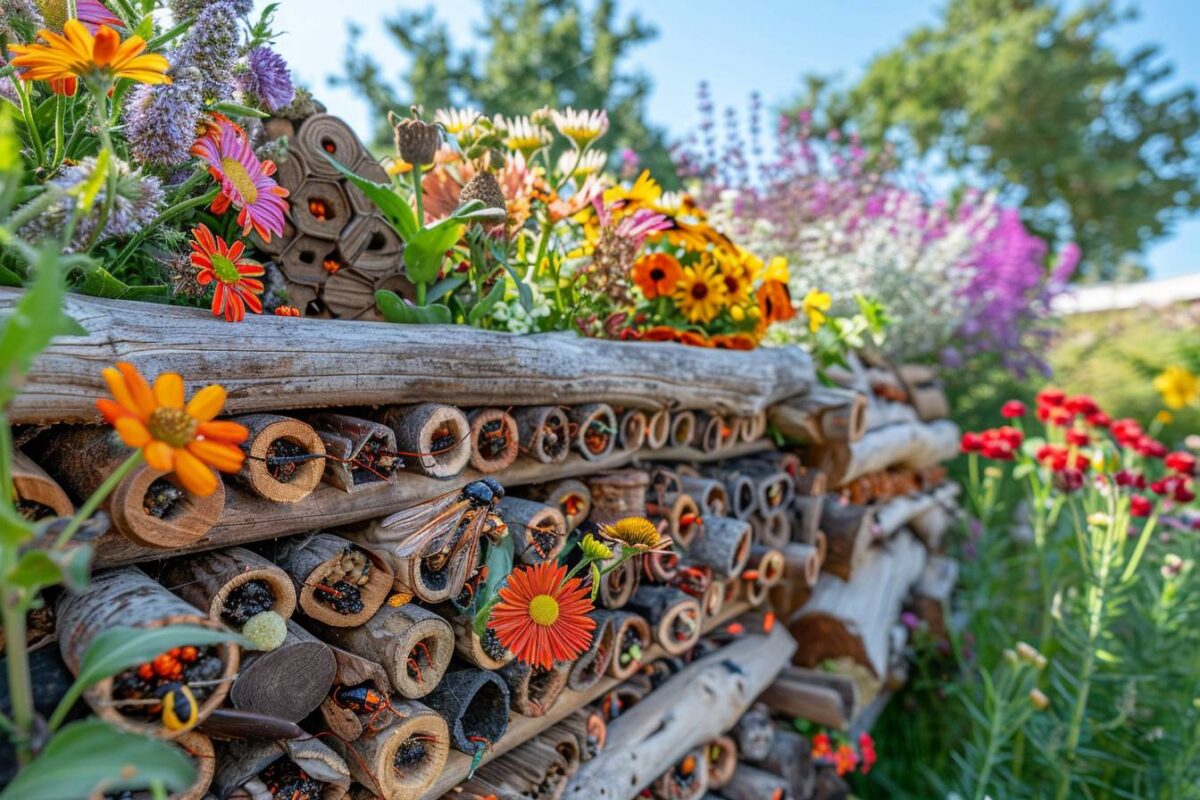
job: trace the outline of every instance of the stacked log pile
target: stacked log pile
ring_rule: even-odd
[[[124,453],[95,413],[102,366],[128,360],[147,375],[176,370],[196,386],[220,382],[229,392],[228,411],[251,431],[245,467],[209,499],[191,499],[168,477],[144,468],[129,475],[106,504],[111,527],[92,541],[99,569],[88,590],[51,601],[57,669],[74,671],[87,644],[113,625],[157,626],[180,621],[234,629],[267,650],[223,645],[180,649],[162,672],[131,670],[95,687],[85,698],[92,711],[127,727],[180,741],[204,768],[186,798],[558,798],[700,797],[714,789],[730,800],[759,796],[765,773],[787,771],[785,751],[748,756],[728,733],[760,694],[781,714],[824,718],[848,727],[897,669],[896,618],[914,583],[931,618],[953,584],[947,561],[927,558],[948,523],[953,497],[939,468],[954,428],[945,420],[925,421],[902,400],[848,388],[818,391],[808,358],[790,348],[737,354],[660,344],[622,344],[555,335],[512,337],[468,329],[260,318],[234,328],[181,308],[139,318],[119,302],[71,298],[68,311],[90,335],[64,339],[39,359],[11,412],[21,453],[16,492],[32,515],[65,514],[118,465]],[[482,585],[482,533],[507,529],[518,565],[573,558],[577,535],[631,515],[647,516],[676,546],[629,561],[598,586],[594,642],[578,660],[543,671],[515,661],[490,632],[480,637],[469,619],[473,595]],[[168,681],[188,683],[197,694],[199,725],[182,736],[165,726],[150,698]],[[419,546],[437,524],[451,531],[451,546],[431,554]],[[768,435],[768,425],[799,445],[779,450]],[[196,341],[220,357],[198,355]],[[0,308],[15,295],[0,289]]]

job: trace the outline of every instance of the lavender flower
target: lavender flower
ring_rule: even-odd
[[[176,19],[181,20],[198,15],[208,7],[225,0],[171,0],[170,7]],[[227,0],[231,3],[238,16],[247,16],[253,9],[253,0]]]
[[[207,100],[228,100],[234,91],[233,71],[239,57],[240,39],[238,3],[234,0],[221,0],[207,6],[199,13],[186,41],[175,52],[170,62],[180,67],[185,66],[198,70],[200,90]]]
[[[176,66],[172,71],[174,83],[165,85],[139,85],[133,91],[125,107],[125,134],[133,158],[143,164],[162,167],[182,164],[190,158],[190,149],[196,138],[196,132],[202,110],[202,96],[199,79],[192,68]]]
[[[114,161],[113,166],[118,172],[114,203],[97,240],[128,238],[153,223],[157,218],[164,196],[160,181],[155,177],[143,175],[123,162]],[[28,241],[35,242],[60,236],[75,209],[76,197],[65,194],[39,216],[21,228],[20,235]],[[71,240],[66,245],[65,252],[76,252],[84,248],[96,231],[107,202],[107,181],[98,194],[90,211],[77,220]],[[97,164],[95,157],[87,157],[77,164],[66,168],[50,182],[51,186],[68,192],[89,181],[95,172]]]
[[[246,71],[240,74],[237,80],[239,88],[246,94],[260,101],[267,111],[274,113],[287,107],[295,97],[295,90],[287,63],[283,57],[266,46],[261,46],[251,51],[246,58]]]
[[[19,29],[24,28],[35,30],[44,25],[42,15],[33,0],[5,0],[0,10],[0,40],[6,40],[11,43],[19,38]]]

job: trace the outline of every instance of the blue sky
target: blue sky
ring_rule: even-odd
[[[653,78],[655,86],[649,105],[649,118],[677,137],[683,137],[697,124],[696,91],[699,81],[708,80],[719,109],[731,105],[744,110],[749,93],[759,90],[769,107],[787,100],[797,91],[800,76],[809,72],[834,73],[853,80],[873,56],[899,41],[906,31],[933,18],[942,2],[933,0],[623,0],[622,10],[635,11],[659,29],[658,39],[641,47],[631,61]],[[278,28],[287,32],[278,45],[299,76],[330,108],[360,130],[368,129],[367,106],[349,92],[327,86],[326,76],[340,72],[349,21],[358,22],[366,31],[366,43],[381,63],[398,73],[405,67],[382,28],[381,21],[399,9],[422,8],[430,3],[410,0],[282,0],[277,16]],[[1200,0],[1140,0],[1141,19],[1123,27],[1114,44],[1125,49],[1147,42],[1158,43],[1176,66],[1176,81],[1200,85]],[[1157,278],[1200,271],[1200,218],[1191,218],[1148,253],[1147,260]],[[471,44],[473,26],[482,19],[479,0],[437,0],[438,16],[448,23],[455,44]]]

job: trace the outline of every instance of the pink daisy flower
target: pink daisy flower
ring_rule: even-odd
[[[77,0],[77,17],[88,29],[94,35],[100,27],[105,25],[117,28],[124,28],[124,22],[116,16],[98,0]]]
[[[244,258],[245,246],[240,240],[229,245],[221,238],[215,236],[205,224],[199,224],[193,231],[191,262],[197,271],[196,280],[202,287],[215,282],[212,311],[215,316],[223,314],[228,322],[243,321],[247,307],[256,314],[261,314],[263,309],[260,296],[264,290],[264,283],[260,279],[265,273],[264,268],[257,262]]]
[[[218,117],[215,123],[194,145],[190,152],[208,162],[210,175],[221,184],[221,192],[212,204],[212,212],[222,214],[231,206],[239,209],[238,224],[243,226],[243,236],[254,230],[268,243],[273,235],[283,235],[288,192],[271,178],[277,168],[272,161],[260,161],[253,151],[246,133],[236,124],[224,117]]]

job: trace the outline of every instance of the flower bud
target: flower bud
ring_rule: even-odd
[[[1029,696],[1030,701],[1035,709],[1039,711],[1044,710],[1050,705],[1050,699],[1040,690],[1035,688],[1030,691]]]

